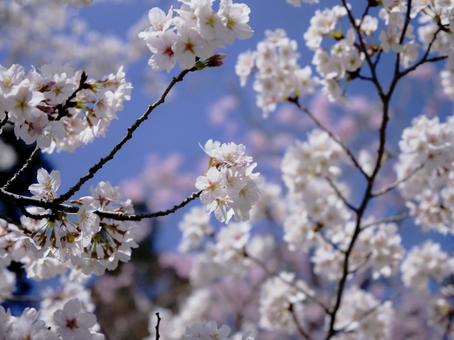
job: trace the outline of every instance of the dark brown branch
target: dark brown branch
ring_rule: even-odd
[[[325,339],[330,339],[336,334],[335,325],[337,314],[341,305],[347,279],[350,273],[349,262],[350,258],[357,240],[362,230],[361,225],[367,208],[372,198],[372,192],[376,178],[382,166],[383,156],[385,152],[387,127],[389,120],[389,107],[391,98],[398,81],[398,67],[393,77],[389,91],[385,94],[377,76],[376,67],[372,62],[368,53],[359,28],[351,11],[345,0],[342,0],[343,5],[347,12],[351,24],[355,29],[361,48],[365,54],[367,62],[369,66],[372,78],[383,106],[383,110],[382,121],[379,130],[379,145],[377,151],[377,159],[371,175],[367,177],[367,185],[360,205],[357,210],[355,226],[352,237],[344,256],[342,268],[342,275],[338,283],[336,291],[334,304],[329,314],[329,321]],[[402,40],[405,35],[408,24],[406,24],[402,33]],[[408,0],[408,6],[411,6],[411,0]],[[396,62],[399,62],[400,58],[396,58]],[[407,14],[409,17],[409,10]]]
[[[159,340],[160,338],[160,328],[159,330],[160,326],[161,318],[159,312],[156,312],[155,314],[157,318],[157,320],[155,328],[155,340]]]
[[[37,146],[30,155],[26,161],[20,169],[3,185],[2,189],[7,190],[11,187],[18,178],[31,166],[35,158],[39,153],[39,149]]]
[[[68,97],[64,103],[62,104],[57,105],[56,110],[58,114],[56,118],[52,118],[51,120],[59,120],[65,116],[67,115],[68,111],[69,108],[73,106],[73,101],[79,92],[85,89],[89,88],[89,85],[86,83],[88,78],[86,73],[82,72],[78,87],[74,90],[72,94]]]
[[[139,221],[145,219],[149,219],[166,216],[174,213],[178,210],[184,207],[192,201],[199,197],[203,191],[195,192],[186,198],[180,203],[175,205],[171,208],[161,211],[145,214],[133,215],[117,213],[101,211],[97,211],[96,214],[104,218],[109,218],[120,221]]]
[[[410,23],[411,17],[412,0],[407,0],[407,7],[406,11],[404,24],[399,40],[399,45],[403,45],[408,28]],[[398,78],[398,76],[400,72],[400,63],[401,55],[399,51],[396,56],[395,65],[394,75],[394,79]],[[390,94],[391,90],[391,88],[389,92]]]
[[[305,331],[303,327],[300,323],[295,311],[294,304],[295,303],[291,303],[289,307],[289,310],[292,316],[292,318],[299,333],[304,339],[308,339],[309,340],[310,338],[309,334]]]
[[[24,196],[12,193],[0,188],[0,197],[15,204],[21,209],[25,209],[24,207],[29,205],[51,210],[52,214],[32,214],[28,212],[24,212],[24,215],[36,219],[47,219],[56,218],[56,212],[69,213],[75,214],[79,211],[79,207],[72,205],[63,204],[50,201],[46,201],[31,197]],[[139,221],[145,219],[151,219],[166,216],[174,213],[188,204],[200,196],[203,191],[199,191],[192,194],[179,203],[168,209],[162,211],[158,211],[146,214],[127,214],[112,212],[95,210],[94,213],[103,218],[108,218],[120,221]]]
[[[408,74],[415,70],[420,66],[426,63],[435,62],[437,62],[443,60],[447,58],[447,56],[440,56],[429,58],[433,45],[435,42],[438,35],[443,30],[440,26],[434,34],[424,54],[418,62],[404,70],[399,73],[399,78],[402,78]]]
[[[409,217],[409,216],[408,212],[403,212],[397,215],[386,217],[367,223],[361,226],[362,231],[363,230],[370,227],[380,224],[385,223],[395,223],[400,222],[404,220]]]
[[[340,146],[351,160],[356,168],[362,173],[364,177],[368,178],[369,176],[364,170],[359,163],[352,151],[331,131],[306,107],[299,102],[299,98],[289,98],[288,101],[292,103],[299,109],[308,115],[311,119],[316,125],[316,126],[329,135],[329,136],[334,142]]]
[[[376,66],[372,61],[371,56],[370,56],[365,42],[362,35],[360,28],[356,23],[356,21],[346,1],[347,0],[342,0],[342,6],[346,9],[348,18],[352,27],[353,27],[358,38],[360,51],[364,53],[366,61],[368,65],[371,76],[372,82],[377,90],[378,94],[382,99],[385,95],[383,88],[380,83],[377,75]]]
[[[451,337],[453,323],[454,317],[454,312],[452,311],[449,312],[447,323],[443,336],[443,340],[449,340]]]
[[[119,143],[114,146],[112,150],[89,169],[87,174],[79,179],[80,180],[65,193],[55,200],[56,203],[60,203],[64,202],[70,198],[89,180],[94,177],[97,172],[118,153],[127,142],[132,138],[134,133],[141,124],[148,119],[149,115],[159,106],[165,102],[167,96],[175,85],[183,80],[188,73],[194,72],[200,70],[200,66],[197,66],[181,71],[179,75],[173,78],[158,100],[151,104],[147,109],[128,129],[126,134]]]
[[[238,254],[245,257],[245,258],[250,260],[258,266],[268,275],[273,277],[277,277],[278,279],[292,287],[301,292],[311,301],[315,303],[325,311],[325,313],[329,313],[329,310],[322,301],[321,301],[315,296],[302,287],[298,285],[294,282],[285,280],[282,276],[278,275],[267,267],[265,263],[259,259],[250,255],[244,248],[243,251],[238,251]]]

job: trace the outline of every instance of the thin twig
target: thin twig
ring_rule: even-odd
[[[292,281],[285,280],[282,276],[278,275],[268,268],[265,263],[264,263],[259,259],[252,256],[244,250],[241,252],[239,254],[250,260],[257,265],[266,273],[270,276],[279,278],[283,282],[296,289],[303,293],[308,299],[314,302],[318,305],[328,314],[329,310],[323,303],[311,293],[302,287],[296,284]]]
[[[89,180],[94,177],[97,172],[108,162],[113,159],[117,152],[132,138],[134,133],[141,124],[148,119],[149,115],[159,106],[165,102],[167,96],[171,90],[177,83],[182,81],[187,74],[199,70],[195,65],[194,67],[182,71],[178,76],[174,77],[162,94],[159,99],[149,106],[145,112],[129,127],[126,134],[119,143],[115,145],[111,151],[106,156],[101,158],[98,162],[91,167],[86,175],[80,178],[78,182],[70,188],[67,192],[63,194],[55,200],[56,203],[60,203],[64,202],[70,198]]]
[[[189,196],[179,203],[168,209],[151,213],[142,214],[134,215],[102,211],[96,211],[95,213],[101,217],[114,219],[120,221],[139,221],[145,219],[149,219],[166,216],[174,213],[178,210],[184,207],[192,201],[199,197],[203,191],[199,191],[193,193]]]
[[[157,322],[155,328],[155,340],[159,340],[160,338],[160,328],[159,330],[160,326],[161,318],[159,312],[156,312],[155,314],[157,318]]]
[[[382,166],[383,156],[385,152],[387,127],[389,122],[389,107],[391,98],[398,81],[398,72],[399,68],[395,66],[395,70],[389,91],[385,94],[377,75],[376,69],[369,56],[359,28],[357,27],[355,19],[346,0],[342,0],[342,3],[347,12],[348,17],[356,32],[361,48],[365,54],[367,63],[368,63],[373,81],[383,105],[383,112],[382,119],[379,130],[379,145],[377,149],[377,159],[371,175],[367,177],[367,185],[360,205],[357,210],[355,227],[349,244],[344,256],[342,268],[342,275],[338,283],[336,291],[334,304],[329,314],[328,326],[325,338],[326,340],[330,339],[336,334],[335,325],[337,314],[341,305],[346,283],[350,272],[349,265],[349,261],[355,245],[362,230],[361,226],[363,217],[371,200],[373,187],[377,176]],[[404,38],[408,24],[404,28],[402,35]],[[411,8],[411,0],[408,0],[408,4]],[[396,63],[399,63],[400,58],[396,58]],[[407,17],[411,14],[407,11]]]
[[[401,184],[407,181],[408,180],[419,171],[423,168],[425,164],[423,163],[417,167],[405,176],[397,180],[393,183],[386,187],[378,191],[373,193],[372,196],[375,197],[381,196],[395,189]]]
[[[409,216],[408,212],[403,212],[399,214],[387,217],[386,217],[372,221],[361,226],[362,231],[363,230],[370,227],[380,224],[387,223],[397,223],[402,221],[409,217]]]
[[[447,323],[443,336],[443,340],[448,340],[451,338],[452,328],[454,317],[454,312],[451,311],[448,316],[448,320]]]
[[[289,310],[292,316],[292,318],[296,327],[298,331],[302,337],[309,340],[310,338],[310,337],[303,327],[300,323],[298,318],[294,307],[294,303],[291,303],[289,307]]]
[[[404,70],[399,73],[399,78],[402,78],[411,72],[415,70],[420,66],[426,63],[435,62],[437,62],[443,60],[447,58],[447,56],[439,56],[431,58],[429,58],[433,44],[434,44],[438,35],[442,30],[443,29],[439,27],[435,33],[434,34],[424,54],[418,62]]]
[[[376,312],[379,308],[383,307],[387,302],[392,301],[396,298],[397,298],[398,294],[394,294],[392,298],[391,299],[382,301],[362,314],[358,319],[351,320],[351,321],[341,328],[336,330],[336,334],[341,333],[350,333],[354,330],[348,330],[348,329],[352,324],[361,322],[369,316]]]
[[[69,213],[76,214],[79,210],[78,206],[57,203],[50,201],[46,201],[31,197],[21,195],[9,192],[3,189],[0,189],[0,196],[6,200],[11,202],[26,211],[24,207],[28,205],[52,210],[55,213],[38,215],[36,214],[32,214],[27,211],[24,215],[36,219],[44,219],[55,218],[56,216],[55,212]],[[199,197],[203,191],[199,191],[193,193],[189,196],[179,203],[168,209],[144,214],[126,214],[122,213],[97,210],[93,212],[103,218],[107,218],[120,221],[139,221],[145,219],[152,219],[169,215],[184,207],[192,201]]]
[[[340,200],[351,210],[355,212],[357,211],[357,209],[353,204],[349,202],[347,198],[346,198],[338,187],[330,177],[326,176],[325,178],[329,184],[332,189],[333,189]]]
[[[11,187],[18,178],[31,166],[35,158],[39,153],[39,149],[40,148],[36,147],[35,148],[30,155],[26,161],[20,169],[3,185],[2,189],[7,190]]]
[[[56,106],[57,116],[56,118],[49,119],[52,120],[57,120],[57,121],[64,117],[68,112],[68,109],[73,105],[72,100],[76,97],[79,92],[85,89],[89,88],[89,86],[86,82],[88,78],[86,73],[83,71],[80,78],[78,87],[74,90],[72,94],[68,97],[64,103]]]
[[[306,107],[299,102],[299,98],[288,98],[289,102],[293,103],[296,107],[308,115],[315,124],[322,130],[327,133],[332,140],[341,147],[351,160],[356,168],[367,178],[369,177],[368,175],[361,166],[351,150],[331,131]]]

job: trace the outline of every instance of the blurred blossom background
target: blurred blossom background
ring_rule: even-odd
[[[102,180],[107,180],[120,187],[140,211],[154,211],[171,207],[193,192],[196,177],[208,167],[208,160],[201,147],[210,138],[226,142],[243,143],[258,165],[257,169],[269,182],[277,185],[284,195],[280,166],[285,149],[297,139],[305,140],[307,132],[314,128],[313,123],[293,106],[282,104],[274,114],[265,120],[255,104],[255,97],[251,86],[241,87],[234,70],[238,54],[256,46],[264,38],[266,29],[284,28],[290,38],[298,41],[301,65],[311,65],[312,55],[304,45],[303,34],[315,9],[335,5],[337,1],[322,1],[320,5],[306,5],[298,9],[290,6],[283,0],[242,0],[251,7],[251,25],[255,32],[252,39],[236,42],[223,51],[226,55],[224,66],[192,74],[176,87],[167,103],[156,110],[114,160],[102,169],[81,191],[82,195],[89,192],[89,187]],[[95,0],[93,5],[84,7],[38,6],[31,0],[20,17],[13,12],[12,1],[2,0],[0,4],[0,60],[4,67],[16,62],[27,66],[49,63],[66,64],[85,70],[94,77],[115,71],[120,64],[125,66],[127,80],[133,83],[132,98],[108,131],[106,136],[71,153],[65,152],[42,156],[41,160],[47,167],[60,170],[62,175],[62,193],[75,182],[122,137],[128,127],[159,95],[176,72],[154,72],[147,64],[149,53],[136,34],[146,26],[148,10],[154,5],[167,9],[177,1]],[[92,293],[96,301],[100,302],[98,313],[100,322],[116,339],[145,337],[148,332],[149,312],[153,304],[175,309],[189,289],[188,277],[192,261],[191,256],[179,254],[178,247],[181,237],[178,225],[182,216],[191,208],[187,207],[165,218],[142,222],[143,236],[141,247],[133,252],[132,261],[93,282]],[[376,131],[380,122],[380,107],[371,85],[364,84],[349,87],[350,96],[345,101],[333,104],[320,92],[304,98],[304,102],[320,120],[360,154],[363,149],[375,149]],[[391,159],[398,154],[397,146],[403,129],[409,125],[413,117],[422,114],[442,117],[452,114],[452,104],[436,89],[440,86],[436,66],[427,63],[399,87],[391,112],[393,123],[390,129],[387,156]],[[13,170],[31,150],[4,136],[0,141],[0,170],[4,177]],[[451,254],[454,249],[453,236],[417,232],[411,221],[404,221],[400,229],[405,248],[428,237],[438,240]],[[272,218],[260,221],[254,232],[266,231],[273,235],[282,236],[282,211],[279,206],[273,206]],[[378,216],[398,213],[403,203],[396,192],[373,207]],[[279,254],[301,273],[308,272],[298,255],[283,251]],[[391,162],[383,171],[378,187],[396,180]],[[400,311],[402,318],[423,307],[417,297],[411,296],[407,311]],[[218,286],[226,295],[239,293],[236,284],[227,280]],[[227,297],[218,296],[210,306],[213,319],[222,319],[223,310],[213,306]],[[352,182],[359,194],[365,184]],[[422,325],[406,323],[414,332]],[[23,287],[31,294],[40,287]],[[22,183],[18,190],[24,192],[29,183]],[[251,273],[251,280],[260,280],[260,275]],[[246,296],[251,286],[245,287],[242,291]],[[31,172],[28,178],[31,182],[35,175]],[[313,320],[319,319],[314,311]]]

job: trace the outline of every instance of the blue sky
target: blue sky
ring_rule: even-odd
[[[134,137],[113,160],[102,169],[93,180],[84,186],[82,193],[87,193],[90,186],[102,180],[108,180],[115,184],[120,184],[124,179],[133,177],[141,173],[145,163],[146,156],[151,153],[163,155],[173,152],[182,153],[185,157],[185,168],[194,169],[203,155],[198,145],[210,138],[222,138],[222,131],[210,125],[207,118],[208,106],[232,90],[239,91],[249,101],[248,106],[256,116],[260,118],[261,113],[255,106],[255,99],[249,87],[240,89],[238,79],[233,71],[238,54],[248,49],[254,49],[257,42],[263,39],[265,30],[269,29],[284,28],[290,37],[298,42],[301,54],[300,65],[311,64],[312,55],[304,46],[303,34],[316,7],[304,4],[301,8],[290,7],[284,0],[244,0],[251,8],[251,25],[255,31],[253,38],[246,41],[237,41],[222,52],[227,55],[224,67],[192,74],[176,87],[176,96],[170,101],[156,110],[145,124],[139,128]],[[76,181],[94,163],[117,143],[124,134],[127,128],[156,98],[145,94],[141,87],[145,86],[142,79],[145,68],[149,67],[146,62],[147,56],[127,69],[127,77],[134,86],[131,102],[126,103],[125,108],[119,115],[119,119],[113,123],[106,136],[85,147],[79,149],[74,153],[60,153],[50,157],[55,167],[61,171],[64,189]],[[159,6],[165,10],[175,1],[147,1],[131,0],[114,4],[102,2],[86,8],[81,9],[81,15],[91,28],[107,34],[112,34],[125,38],[129,28],[153,6]],[[408,123],[420,107],[416,98],[407,109],[411,113],[403,120]],[[169,231],[164,234],[163,246],[176,244],[175,233]],[[359,92],[370,94],[371,87],[356,87]],[[175,225],[181,215],[178,214],[168,222]],[[324,0],[322,6],[326,7],[338,2]],[[163,74],[169,77],[177,73],[177,68],[167,75]],[[408,229],[407,234],[412,235],[412,230]],[[238,122],[243,118],[237,114]],[[396,100],[399,101],[400,91]],[[396,128],[401,130],[403,125]]]

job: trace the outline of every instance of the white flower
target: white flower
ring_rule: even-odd
[[[35,309],[31,308],[26,308],[23,312],[21,316],[12,320],[8,328],[7,339],[20,339],[43,340],[56,340],[57,336],[48,327],[45,322],[39,319],[39,313]]]
[[[196,181],[195,187],[203,192],[199,197],[209,213],[214,212],[216,217],[222,222],[228,223],[230,219],[234,216],[241,221],[249,220],[251,210],[253,205],[259,198],[259,192],[256,181],[258,174],[252,172],[256,164],[252,162],[252,158],[246,155],[244,145],[239,145],[232,143],[222,143],[209,140],[205,145],[204,150],[210,157],[210,166],[205,176],[199,176]]]
[[[230,0],[221,0],[220,5],[219,14],[222,19],[227,30],[228,36],[229,36],[228,41],[231,42],[236,38],[243,39],[247,39],[251,37],[254,32],[248,24],[250,11],[249,7],[245,4],[235,4]]]
[[[177,37],[175,33],[171,31],[166,31],[161,33],[155,34],[147,38],[147,45],[153,53],[148,63],[155,69],[164,69],[168,71],[173,68],[176,62],[174,47],[177,40]]]
[[[278,277],[273,277],[267,280],[263,285],[261,290],[259,311],[260,313],[260,325],[267,330],[276,330],[285,331],[289,333],[294,333],[296,329],[295,322],[290,310],[290,307],[305,300],[306,296],[297,288],[299,287],[304,289],[306,287],[304,283],[300,281],[296,281],[293,274],[286,272],[281,272]]]
[[[151,27],[139,33],[139,37],[145,41],[152,54],[149,63],[154,69],[172,69],[177,61],[182,69],[192,68],[197,58],[204,59],[214,54],[216,49],[224,47],[228,43],[233,42],[235,38],[246,39],[252,35],[252,30],[248,24],[250,11],[247,5],[234,3],[230,0],[222,0],[218,12],[213,11],[213,0],[190,1],[182,0],[183,5],[174,12],[172,8],[167,15],[159,8],[150,9],[149,16]],[[178,14],[173,18],[173,12]]]
[[[401,266],[402,274],[402,279],[405,285],[421,291],[426,291],[429,279],[433,279],[440,282],[449,275],[451,275],[454,269],[454,260],[447,255],[441,248],[439,244],[432,241],[426,241],[423,245],[413,247],[413,249],[408,253]]]
[[[6,299],[10,298],[15,288],[16,279],[15,274],[9,271],[5,268],[1,268],[0,271],[0,275],[2,278],[2,280],[0,280],[0,301],[2,302]],[[0,329],[0,335],[1,333],[1,327]]]
[[[185,334],[182,338],[184,340],[214,340],[212,339],[221,340],[229,340],[230,328],[223,324],[219,329],[215,321],[210,321],[206,323],[200,322],[196,323],[188,327]]]
[[[38,183],[30,185],[29,188],[30,192],[36,197],[49,201],[53,200],[56,196],[56,192],[59,188],[61,184],[60,174],[59,171],[53,170],[50,174],[44,169],[42,168],[38,170],[37,177]]]
[[[352,287],[345,293],[345,297],[338,312],[335,325],[335,329],[341,329],[345,331],[334,337],[340,340],[348,340],[361,338],[368,339],[386,339],[390,338],[392,328],[391,328],[394,315],[394,311],[390,301],[382,303],[370,294],[356,287]]]
[[[57,310],[54,314],[54,321],[56,325],[58,334],[64,338],[62,339],[75,340],[93,339],[93,334],[91,329],[96,323],[96,317],[92,313],[83,311],[80,301],[77,299],[73,299],[64,304],[63,309]]]

